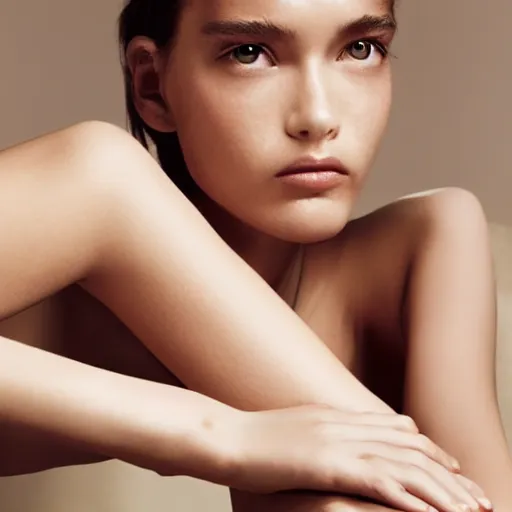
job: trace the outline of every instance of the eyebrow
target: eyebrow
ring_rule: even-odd
[[[276,39],[292,39],[297,37],[297,32],[287,27],[277,24],[266,19],[260,20],[225,20],[211,21],[205,24],[201,29],[201,33],[208,36],[243,36],[266,37]],[[337,30],[338,36],[353,36],[379,30],[384,31],[396,31],[397,27],[396,19],[390,14],[380,16],[370,15],[366,15],[342,25]]]

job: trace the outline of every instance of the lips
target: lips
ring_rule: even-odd
[[[289,175],[309,173],[330,172],[335,172],[342,175],[349,175],[348,170],[343,165],[339,159],[332,157],[318,159],[309,156],[301,158],[282,170],[277,175],[277,177],[289,176]]]

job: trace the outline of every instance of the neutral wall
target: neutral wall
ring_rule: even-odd
[[[512,13],[511,0],[408,0],[402,0],[400,11],[401,28],[394,51],[400,58],[395,62],[396,90],[395,108],[383,148],[358,211],[363,212],[403,194],[428,188],[455,185],[470,189],[480,197],[491,220],[512,225],[512,209],[509,198],[512,182],[512,154],[509,150],[512,127],[512,61],[508,47],[508,35]],[[0,0],[0,148],[85,119],[97,118],[125,125],[114,25],[121,4],[120,0],[50,0],[26,3],[18,0]],[[229,508],[225,489],[184,479],[168,481],[117,462],[93,467],[54,471],[35,476],[0,480],[0,511],[5,512],[118,512],[223,511]]]
[[[401,0],[400,5],[400,30],[395,49],[398,59],[395,63],[395,106],[388,133],[380,157],[361,202],[361,210],[366,210],[401,195],[419,190],[451,185],[464,187],[476,193],[483,203],[489,219],[512,225],[511,192],[512,188],[512,59],[509,50],[510,22],[512,18],[512,2],[508,0]]]
[[[466,186],[480,197],[491,220],[512,224],[512,209],[509,205],[509,194],[512,187],[512,153],[509,149],[512,132],[512,59],[508,50],[512,2],[508,0],[401,0],[399,13],[401,25],[395,49],[398,59],[395,63],[395,108],[381,154],[360,205],[359,213],[401,195],[423,189],[449,185]],[[0,0],[0,42],[2,50],[0,73],[0,148],[83,119],[100,118],[124,126],[125,120],[115,37],[115,20],[122,2],[118,0],[49,0],[27,4],[14,0]]]

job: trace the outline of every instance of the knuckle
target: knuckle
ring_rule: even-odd
[[[420,468],[425,469],[431,466],[431,460],[425,453],[417,451],[412,451],[411,456],[410,462],[415,466]]]
[[[389,492],[392,487],[393,481],[389,477],[384,474],[380,472],[372,471],[364,471],[363,479],[365,486],[371,491],[377,495],[382,496],[386,496]]]
[[[336,425],[330,422],[329,422],[322,419],[317,421],[314,427],[314,433],[318,438],[322,440],[324,445],[326,444],[330,444],[332,438],[336,431]]]
[[[432,457],[437,455],[438,451],[437,447],[434,444],[428,437],[423,434],[418,434],[417,439],[417,447],[425,454]]]
[[[399,417],[400,425],[407,429],[408,430],[414,432],[419,432],[419,430],[415,422],[410,416],[402,415],[400,416]]]
[[[421,482],[425,483],[432,481],[432,473],[425,468],[416,465],[404,464],[400,467],[401,474],[401,478],[410,482],[414,482],[417,484]]]
[[[476,483],[469,479],[461,475],[456,475],[457,480],[463,487],[467,488],[470,492],[482,495],[484,494],[482,488],[476,484]]]

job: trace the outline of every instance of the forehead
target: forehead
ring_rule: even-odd
[[[334,16],[337,21],[355,18],[370,14],[392,14],[395,0],[188,0],[189,6],[201,20],[210,20],[232,18],[242,18],[246,19],[255,18],[278,18],[284,21],[291,21],[292,17],[305,18],[312,22],[332,19]]]

